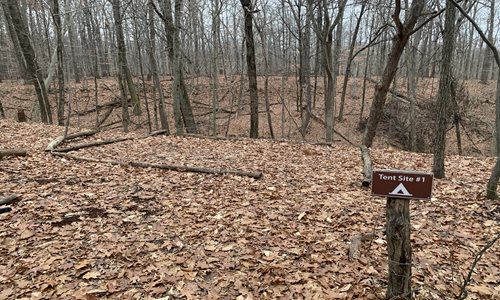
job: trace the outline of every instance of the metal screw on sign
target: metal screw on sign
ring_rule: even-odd
[[[386,296],[389,299],[411,299],[411,279],[412,253],[410,239],[410,224],[409,199],[431,199],[432,195],[432,190],[433,174],[425,172],[397,170],[373,170],[372,195],[383,196],[387,197],[386,218],[386,224],[388,255],[388,286]]]

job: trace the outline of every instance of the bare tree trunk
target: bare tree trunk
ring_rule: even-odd
[[[58,79],[58,86],[59,90],[58,92],[57,107],[57,111],[58,125],[63,126],[64,124],[65,93],[64,70],[64,54],[63,32],[62,28],[60,12],[59,7],[59,0],[53,0],[53,18],[56,29],[57,41],[57,57],[58,65],[57,63]]]
[[[418,49],[419,43],[421,39],[421,29],[413,37],[411,44],[411,48],[407,51],[408,63],[408,96],[410,103],[409,117],[410,123],[409,127],[410,131],[409,136],[409,151],[416,151],[417,141],[417,137],[416,130],[417,126],[416,121],[416,103],[417,75],[417,61]]]
[[[182,58],[179,33],[182,4],[182,0],[175,1],[175,21],[172,12],[172,5],[171,0],[163,0],[162,9],[163,13],[161,13],[153,6],[158,14],[163,20],[165,27],[168,57],[172,65],[172,70],[174,82],[172,93],[173,93],[174,111],[174,117],[177,134],[182,134],[185,128],[188,133],[197,133],[197,129],[186,88],[182,68]]]
[[[219,81],[219,66],[218,62],[219,46],[220,24],[221,5],[220,0],[213,0],[212,3],[212,57],[211,61],[212,73],[211,79],[212,91],[212,109],[211,132],[212,135],[217,135],[217,127],[216,118],[218,109],[219,95],[218,97]]]
[[[324,56],[324,69],[325,94],[324,92],[325,111],[326,143],[333,143],[334,126],[336,77],[338,74],[338,60],[340,48],[340,41],[337,41],[335,52],[335,56],[332,55],[333,35],[333,30],[341,21],[347,0],[344,0],[339,3],[337,17],[332,21],[330,17],[330,10],[328,6],[328,1],[324,0],[319,4],[320,15],[322,14],[321,20],[323,20],[323,25],[316,22],[313,23],[318,39],[322,46],[322,53]],[[337,30],[337,36],[340,37],[340,35]]]
[[[138,59],[139,68],[143,87],[143,94],[146,111],[147,124],[148,128],[148,132],[152,132],[152,127],[151,116],[149,107],[149,103],[146,90],[147,89],[146,84],[143,65],[142,55],[143,49],[142,51],[141,40],[139,36],[139,29],[137,25],[138,20],[137,13],[134,9],[133,14],[134,22],[134,37],[136,44]]]
[[[122,17],[120,9],[120,0],[109,0],[112,4],[114,21],[116,34],[116,39],[118,51],[118,63],[124,80],[128,89],[133,107],[133,111],[135,115],[140,115],[141,111],[139,99],[133,79],[128,64],[126,55],[126,49],[123,31],[122,22]]]
[[[349,53],[347,61],[343,82],[342,92],[340,102],[338,119],[340,122],[343,121],[344,108],[345,102],[346,93],[348,81],[351,71],[351,67],[353,58],[354,48],[356,44],[357,37],[360,27],[362,18],[366,7],[367,1],[362,1],[360,14],[358,17],[352,37],[351,44],[350,43]]]
[[[300,109],[302,122],[301,126],[302,136],[306,136],[307,130],[309,126],[312,112],[311,77],[310,57],[311,47],[311,26],[313,15],[313,6],[311,1],[308,1],[307,3],[305,24],[301,33],[301,37],[299,41],[300,47],[300,71],[299,78],[301,105]],[[300,20],[298,20],[297,23],[300,29]],[[305,99],[305,105],[303,104]]]
[[[455,34],[456,10],[454,5],[447,1],[446,8],[445,24],[443,38],[443,46],[440,73],[440,82],[438,92],[438,113],[437,111],[438,121],[434,143],[433,173],[436,178],[445,178],[445,169],[444,162],[446,143],[446,138],[447,126],[449,115],[449,109],[451,101],[452,83],[453,85],[452,70],[453,54],[454,50]]]
[[[68,24],[68,32],[70,44],[72,67],[74,74],[76,83],[80,83],[81,81],[81,76],[79,66],[77,62],[77,60],[75,50],[76,45],[75,44],[75,38],[72,24]],[[66,3],[65,7],[69,8],[69,4],[68,6],[69,1],[65,0]]]
[[[168,122],[166,110],[165,99],[162,86],[161,86],[157,64],[155,56],[155,51],[156,43],[155,45],[156,34],[154,24],[153,6],[152,1],[154,0],[150,0],[149,7],[149,14],[148,18],[149,26],[149,38],[148,49],[150,65],[153,81],[155,87],[158,92],[159,100],[159,110],[161,129],[163,130],[167,130],[167,135],[170,132]]]
[[[251,113],[250,118],[250,138],[258,138],[259,134],[259,126],[258,103],[257,76],[256,76],[255,49],[253,31],[253,17],[254,9],[250,0],[240,0],[243,8],[245,19],[244,31],[245,31],[246,48],[247,72],[249,80],[250,106]]]
[[[267,37],[264,31],[263,26],[258,26],[256,23],[256,28],[261,40],[263,52],[264,63],[265,69],[264,73],[265,78],[264,85],[264,93],[266,112],[268,124],[269,132],[272,139],[276,139],[275,138],[274,132],[272,124],[271,111],[269,97],[269,71],[270,67],[269,65],[268,48]],[[265,10],[263,13],[263,20],[262,22],[264,26],[267,20]]]
[[[121,72],[118,72],[117,77],[119,84],[121,95],[120,100],[121,98],[122,116],[122,122],[123,128],[125,132],[128,132],[129,122],[130,124],[130,118],[128,108],[128,104],[127,93],[123,76],[122,76]]]
[[[180,106],[184,123],[187,133],[196,133],[198,132],[196,124],[192,110],[191,105],[187,91],[184,78],[182,53],[181,48],[181,42],[178,29],[181,28],[181,19],[183,0],[177,0],[174,7],[175,9],[175,26],[176,30],[173,38],[175,51],[175,61],[174,67],[176,71],[174,73],[174,77],[178,77],[178,81],[180,85],[180,90],[181,94],[180,101]]]
[[[490,73],[492,65],[493,55],[492,51],[489,47],[485,47],[484,53],[484,57],[480,81],[482,83],[487,83],[490,77]],[[490,0],[490,17],[488,21],[488,40],[493,41],[493,37],[495,22],[495,0]]]
[[[28,36],[27,27],[22,18],[18,4],[18,2],[14,0],[5,0],[11,19],[12,19],[14,28],[16,32],[23,55],[25,59],[28,73],[29,73],[36,92],[40,109],[41,119],[43,123],[52,124],[52,118],[50,105],[48,95],[44,85],[43,76],[35,55],[35,52]]]
[[[6,25],[13,45],[21,77],[24,79],[25,83],[30,81],[30,77],[27,71],[26,62],[24,56],[23,56],[21,47],[10,15],[7,5],[6,1],[1,1],[1,3],[4,13]]]
[[[375,136],[377,127],[382,115],[385,102],[388,91],[397,71],[400,58],[415,25],[425,5],[426,0],[414,0],[411,5],[409,14],[404,23],[401,23],[400,17],[401,5],[400,0],[396,0],[396,8],[393,16],[397,29],[396,37],[395,35],[386,66],[382,75],[381,81],[376,85],[374,99],[372,103],[368,120],[363,139],[363,144],[368,147],[371,147]]]

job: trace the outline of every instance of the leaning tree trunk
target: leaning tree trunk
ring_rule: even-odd
[[[29,81],[30,76],[27,71],[26,62],[24,57],[22,53],[21,47],[8,9],[6,2],[2,1],[1,0],[1,4],[4,12],[6,26],[13,45],[21,77],[24,79],[25,83]]]
[[[34,86],[40,109],[41,119],[43,123],[52,124],[52,117],[48,95],[44,85],[43,75],[37,61],[34,50],[29,38],[27,27],[23,20],[19,7],[18,1],[14,0],[5,0],[15,31],[19,41],[23,56],[26,62],[27,70],[31,77],[31,80]]]
[[[440,82],[438,92],[438,111],[437,113],[438,121],[434,143],[433,173],[436,178],[444,178],[445,174],[444,158],[445,156],[446,138],[447,126],[449,115],[449,109],[451,101],[452,85],[452,65],[454,48],[456,8],[449,2],[447,2],[446,7],[445,27],[444,28],[442,57],[440,71]]]
[[[255,51],[253,28],[253,17],[254,9],[250,0],[240,0],[244,11],[245,23],[244,27],[246,44],[246,50],[247,72],[249,80],[250,106],[250,138],[257,138],[259,134],[258,125],[259,127],[258,102],[257,77],[256,74]]]
[[[375,90],[374,99],[372,103],[368,120],[363,139],[363,144],[368,147],[371,147],[375,136],[377,127],[382,115],[388,91],[397,71],[400,58],[416,23],[421,14],[426,2],[425,0],[414,0],[411,5],[410,12],[403,25],[400,20],[401,0],[396,0],[396,8],[393,17],[396,24],[397,30],[388,58],[388,60],[382,75],[381,81],[376,85]]]

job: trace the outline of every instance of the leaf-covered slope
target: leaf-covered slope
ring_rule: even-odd
[[[386,287],[387,254],[383,230],[385,223],[385,198],[371,197],[369,190],[361,188],[361,161],[358,148],[328,147],[258,140],[224,141],[205,139],[157,136],[80,150],[73,154],[85,157],[264,172],[261,179],[113,166],[109,164],[81,162],[55,157],[43,151],[49,142],[62,133],[62,128],[0,121],[0,144],[2,148],[26,148],[29,157],[13,157],[0,161],[0,196],[19,193],[21,201],[12,205],[13,212],[0,215],[0,298],[101,298],[164,297],[168,295],[190,299],[271,299],[283,297],[297,299],[382,298]],[[446,163],[449,178],[435,181],[433,201],[411,201],[413,259],[413,286],[419,300],[451,298],[456,294],[475,253],[500,229],[498,204],[484,201],[484,187],[494,160],[489,158],[448,157]],[[481,260],[470,287],[472,297],[489,299],[500,293],[499,245],[495,245]],[[432,156],[383,149],[372,151],[374,167],[431,170]],[[348,261],[349,243],[355,235],[375,232],[377,237],[362,244],[359,261]],[[116,133],[99,133],[75,144],[116,137]]]

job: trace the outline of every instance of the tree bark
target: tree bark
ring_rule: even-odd
[[[371,148],[376,132],[378,124],[382,116],[385,103],[388,91],[397,71],[400,58],[416,23],[425,5],[426,0],[414,0],[411,5],[410,12],[405,21],[404,24],[401,23],[400,16],[401,5],[400,0],[396,0],[396,9],[393,15],[393,18],[396,24],[397,30],[388,58],[380,83],[376,85],[375,90],[374,99],[372,103],[368,120],[363,139],[363,144]]]
[[[456,7],[451,3],[447,1],[446,8],[445,25],[443,37],[443,47],[440,71],[440,82],[438,92],[438,113],[437,111],[438,121],[434,143],[433,173],[436,178],[445,178],[445,168],[444,163],[446,143],[446,135],[449,116],[449,111],[451,100],[452,87],[453,81],[452,74],[453,58],[455,37]]]

